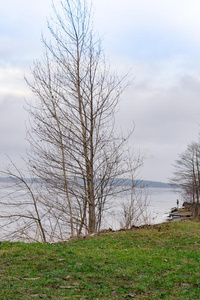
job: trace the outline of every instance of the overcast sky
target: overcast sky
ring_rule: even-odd
[[[200,117],[200,0],[93,0],[95,11],[94,17],[95,27],[103,38],[103,47],[112,67],[120,73],[131,69],[134,79],[133,83],[123,95],[120,104],[120,110],[117,120],[125,132],[135,123],[135,131],[132,140],[135,146],[145,156],[144,167],[141,173],[142,179],[167,182],[171,176],[173,169],[172,165],[177,157],[186,147],[188,143],[198,140]],[[30,99],[32,96],[24,81],[24,75],[27,75],[34,59],[40,58],[42,54],[41,33],[47,34],[46,19],[51,13],[51,0],[0,0],[0,139],[0,167],[5,168],[8,154],[16,163],[20,165],[19,155],[23,156],[26,145],[25,138],[25,122],[27,115],[23,108],[25,99]]]

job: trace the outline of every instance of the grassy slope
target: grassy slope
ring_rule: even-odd
[[[173,223],[160,225],[155,229],[146,229],[115,233],[104,234],[100,236],[82,240],[74,240],[67,243],[49,245],[0,242],[0,299],[10,300],[15,299],[39,299],[43,297],[48,299],[130,299],[134,294],[134,299],[200,299],[200,223],[192,222]]]

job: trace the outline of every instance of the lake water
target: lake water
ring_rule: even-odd
[[[177,207],[177,198],[179,201],[179,207],[181,207],[183,202],[180,195],[180,190],[176,189],[166,188],[146,188],[147,202],[146,210],[145,215],[146,213],[146,218],[142,219],[142,218],[134,225],[143,225],[144,223],[149,224],[158,224],[167,221],[170,212],[172,208]],[[115,208],[111,216],[107,215],[104,219],[104,227],[107,228],[109,227],[116,230],[122,227],[120,223],[120,214],[121,214],[119,206],[120,202],[120,198],[115,205]]]
[[[166,221],[169,214],[171,208],[176,207],[176,202],[179,198],[179,207],[183,204],[178,190],[176,188],[175,190],[167,188],[146,188],[147,201],[147,206],[145,206],[145,212],[146,216],[145,220],[140,220],[138,224],[136,223],[135,225],[140,225],[145,223],[152,224],[156,224],[161,223]],[[111,228],[115,230],[119,229],[119,228],[123,227],[121,220],[123,219],[121,214],[122,210],[120,206],[122,200],[126,200],[126,196],[121,196],[117,199],[113,200],[112,207],[111,211],[104,215],[102,228]],[[3,229],[2,231],[1,226],[4,220],[0,219],[0,240],[3,239]],[[1,189],[0,193],[1,199],[5,190]],[[20,193],[20,198],[24,196]],[[0,214],[3,212],[1,205],[1,210]],[[12,207],[9,208],[12,209]],[[11,193],[12,195],[12,190]]]
[[[152,217],[154,223],[160,223],[166,221],[167,218],[171,209],[172,208],[178,206],[176,202],[178,198],[179,202],[179,207],[181,207],[183,202],[180,196],[180,191],[176,189],[173,190],[168,188],[148,188],[149,200],[149,212],[151,213]]]

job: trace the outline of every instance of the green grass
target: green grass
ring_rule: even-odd
[[[132,299],[131,294],[136,299],[200,299],[200,222],[175,222],[173,223],[160,225],[153,229],[143,229],[124,232],[111,233],[86,239],[73,240],[68,243],[61,243],[50,245],[0,242],[0,299],[10,300],[15,299],[39,299],[43,297],[50,299]]]

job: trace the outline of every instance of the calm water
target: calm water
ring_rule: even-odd
[[[183,202],[180,196],[179,190],[175,189],[173,190],[169,188],[146,188],[147,199],[146,201],[147,205],[145,208],[145,212],[146,218],[141,217],[139,221],[135,223],[135,225],[150,224],[156,224],[164,222],[168,219],[169,214],[172,208],[177,206],[177,198],[179,201],[179,207],[181,207]],[[106,228],[110,227],[116,230],[122,227],[121,222],[121,210],[120,205],[121,201],[125,200],[125,196],[124,199],[120,198],[115,202],[114,208],[111,215],[108,213],[104,219],[104,227]]]
[[[172,207],[176,207],[176,202],[179,198],[179,206],[183,205],[179,194],[177,190],[174,190],[166,188],[147,188],[147,205],[145,208],[146,212],[146,219],[145,223],[151,224],[155,224],[164,222],[167,218]],[[116,230],[122,227],[122,207],[120,206],[122,201],[126,201],[127,197],[123,196],[118,197],[120,198],[114,200],[110,203],[112,208],[109,211],[109,213],[106,213],[103,219],[103,223],[102,228],[107,228],[111,227],[111,228]],[[0,189],[0,195],[2,199],[4,193],[4,189]],[[2,239],[2,235],[3,233],[2,229],[0,229],[0,239]],[[136,225],[144,224],[143,220]],[[4,220],[0,219],[0,228],[3,221]],[[20,191],[19,198],[23,196]],[[12,190],[10,190],[11,194],[12,196]],[[22,210],[22,207],[18,208]],[[12,211],[12,206],[10,208]],[[1,208],[2,209],[2,205]]]
[[[149,212],[151,213],[152,217],[154,223],[160,223],[165,221],[168,216],[171,209],[172,208],[177,206],[176,201],[179,200],[179,207],[182,206],[183,202],[177,189],[173,190],[168,188],[148,188],[149,200]]]

